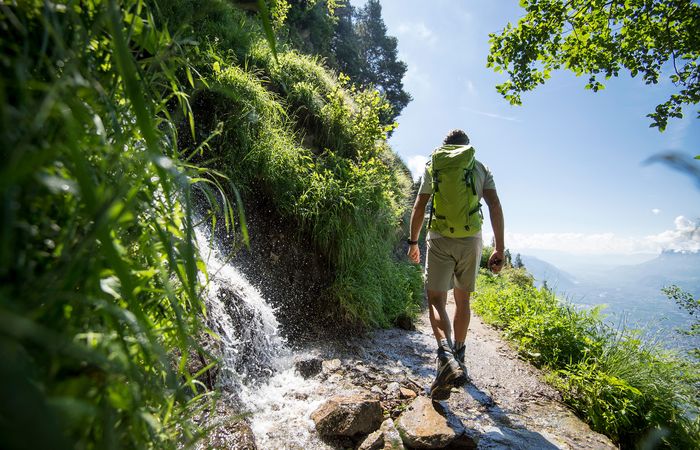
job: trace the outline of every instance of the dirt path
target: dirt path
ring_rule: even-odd
[[[606,436],[594,432],[563,405],[557,392],[540,380],[541,376],[538,370],[520,359],[508,345],[502,341],[495,330],[486,325],[473,315],[467,340],[467,365],[472,382],[460,390],[454,390],[449,400],[442,403],[479,438],[478,448],[556,449],[616,449]],[[411,388],[423,395],[434,377],[435,353],[436,345],[426,311],[418,321],[416,332],[397,329],[379,330],[364,338],[351,340],[344,349],[333,352],[342,361],[342,369],[328,376],[326,386],[330,392],[335,388],[344,390],[365,389],[384,396],[390,404],[391,390],[396,388],[396,384]],[[401,406],[385,404],[386,409],[399,408],[391,412],[399,415]],[[448,299],[448,310],[453,314],[454,304],[452,297]]]

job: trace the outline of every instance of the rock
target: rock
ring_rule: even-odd
[[[334,372],[340,369],[342,365],[340,360],[338,359],[334,359],[332,360],[326,360],[322,362],[322,368],[324,373],[327,373]]]
[[[396,327],[404,330],[411,331],[415,331],[416,329],[415,325],[412,318],[405,314],[400,314],[395,320]]]
[[[390,449],[393,450],[402,450],[405,448],[401,437],[399,432],[396,428],[394,423],[392,419],[387,419],[381,425],[380,429],[383,433],[384,443],[384,447],[382,447],[386,450]]]
[[[384,394],[383,393],[382,389],[378,386],[377,385],[373,385],[370,390],[373,393],[380,395]]]
[[[381,406],[379,400],[360,394],[351,396],[337,396],[330,399],[311,414],[311,418],[315,422],[317,431],[324,436],[354,436],[360,434],[368,434],[378,429],[383,419]]]
[[[353,369],[353,370],[362,374],[366,374],[369,373],[370,369],[360,363],[358,363]]]
[[[464,427],[457,418],[443,410],[439,404],[434,404],[429,398],[421,396],[416,398],[400,416],[396,425],[404,443],[413,448],[442,448],[446,447],[465,431]],[[436,407],[442,411],[437,412]]]
[[[398,382],[391,382],[387,384],[385,391],[387,396],[396,398],[400,397],[401,393],[401,387]]]
[[[322,362],[323,362],[320,358],[313,357],[300,360],[295,363],[295,367],[297,371],[303,378],[307,379],[312,377],[318,374],[322,371]]]
[[[372,433],[362,442],[358,448],[358,450],[403,450],[405,449],[400,435],[391,419],[387,419],[381,424],[380,429]]]
[[[384,445],[384,436],[382,430],[377,430],[368,435],[357,448],[357,450],[378,450],[383,449]]]
[[[400,396],[401,398],[412,399],[416,397],[417,396],[416,392],[412,390],[407,388],[401,387],[400,390]]]
[[[254,435],[250,424],[242,420],[231,426],[231,430],[235,438],[234,442],[228,444],[224,448],[231,450],[256,450],[257,448]]]
[[[449,450],[474,450],[478,448],[479,439],[478,435],[475,431],[471,430],[466,430],[463,434],[457,437],[447,448]],[[520,448],[528,448],[527,446]],[[528,447],[530,448],[537,448],[535,447]]]
[[[246,419],[241,419],[241,413],[231,405],[224,401],[218,401],[214,410],[204,412],[201,420],[211,428],[204,439],[196,448],[203,449],[252,450],[257,450],[255,439],[252,429],[249,423]]]

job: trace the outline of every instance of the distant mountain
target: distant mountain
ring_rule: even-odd
[[[561,293],[583,293],[591,289],[624,290],[637,294],[654,295],[660,293],[663,287],[674,284],[696,295],[700,294],[700,252],[683,252],[665,251],[655,258],[638,264],[611,266],[589,266],[585,269],[578,270],[573,274],[537,257],[526,255],[520,255],[526,268],[536,278],[539,287],[545,280],[551,288]]]
[[[657,258],[637,265],[623,266],[617,268],[609,273],[621,284],[629,286],[646,287],[654,289],[659,289],[670,284],[675,284],[695,294],[700,293],[700,252],[686,252],[664,251]]]
[[[578,283],[574,276],[545,261],[533,256],[521,255],[521,259],[528,272],[532,274],[536,281],[536,285],[540,286],[546,281],[548,286],[556,291],[560,292],[567,291],[575,287]]]
[[[677,252],[667,251],[647,261],[635,264],[613,266],[602,263],[582,265],[580,270],[565,271],[554,265],[536,257],[521,254],[521,258],[526,268],[535,278],[539,287],[546,280],[549,287],[566,300],[576,304],[589,307],[602,304],[606,305],[604,312],[607,316],[607,321],[616,326],[620,323],[648,330],[652,335],[654,330],[660,331],[671,340],[677,338],[676,328],[688,328],[694,319],[663,294],[661,288],[674,284],[696,296],[700,296],[700,253]],[[568,261],[562,260],[562,267]]]

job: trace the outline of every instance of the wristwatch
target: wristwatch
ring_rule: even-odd
[[[418,244],[418,240],[414,240],[416,241],[409,239],[411,238],[407,238],[406,241],[409,245],[414,245]]]

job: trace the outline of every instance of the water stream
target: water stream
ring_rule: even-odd
[[[219,388],[235,398],[245,411],[251,413],[250,422],[259,449],[289,448],[320,449],[331,448],[318,439],[310,415],[324,400],[323,387],[318,380],[302,378],[294,369],[294,359],[302,356],[291,350],[281,335],[274,311],[260,293],[231,262],[227,262],[204,226],[196,228],[197,243],[202,257],[206,264],[208,276],[206,299],[208,311],[208,325],[221,338]]]

